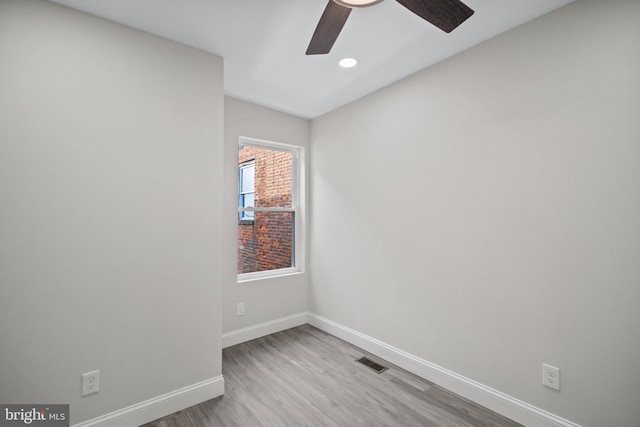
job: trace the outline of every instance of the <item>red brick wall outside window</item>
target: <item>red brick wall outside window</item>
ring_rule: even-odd
[[[293,246],[294,216],[293,212],[255,212],[254,220],[239,220],[238,231],[238,274],[293,267]],[[238,166],[255,161],[255,207],[292,207],[293,161],[293,156],[291,152],[270,149],[245,145],[241,145],[238,154]]]

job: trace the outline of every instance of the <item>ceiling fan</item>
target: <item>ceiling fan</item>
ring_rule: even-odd
[[[352,9],[375,5],[383,0],[329,0],[312,37],[305,55],[328,54],[342,29]],[[414,13],[447,33],[452,31],[472,15],[475,12],[461,1],[457,0],[396,0],[402,5]]]

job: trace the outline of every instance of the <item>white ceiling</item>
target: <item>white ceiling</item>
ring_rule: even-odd
[[[313,118],[372,92],[496,35],[571,2],[573,0],[465,0],[466,4],[476,13],[454,31],[446,34],[412,13],[394,0],[388,0],[371,7],[354,10],[329,55],[306,56],[305,51],[328,0],[52,0],[52,1],[222,56],[225,64],[225,94],[306,118]],[[336,62],[345,56],[357,57],[360,62],[355,69],[341,69]]]

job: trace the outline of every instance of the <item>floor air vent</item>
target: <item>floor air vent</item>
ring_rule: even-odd
[[[388,368],[381,365],[371,360],[366,357],[360,357],[362,358],[355,360],[358,362],[368,367],[378,373],[381,373],[387,370]]]

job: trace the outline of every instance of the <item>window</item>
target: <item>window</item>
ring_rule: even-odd
[[[238,264],[237,269],[239,281],[248,280],[302,271],[302,218],[300,186],[301,177],[300,170],[303,147],[246,138],[241,138],[238,150]]]
[[[255,193],[255,162],[248,162],[240,165],[239,168],[239,207],[242,208],[254,207]],[[254,220],[254,211],[239,211],[239,220]]]

